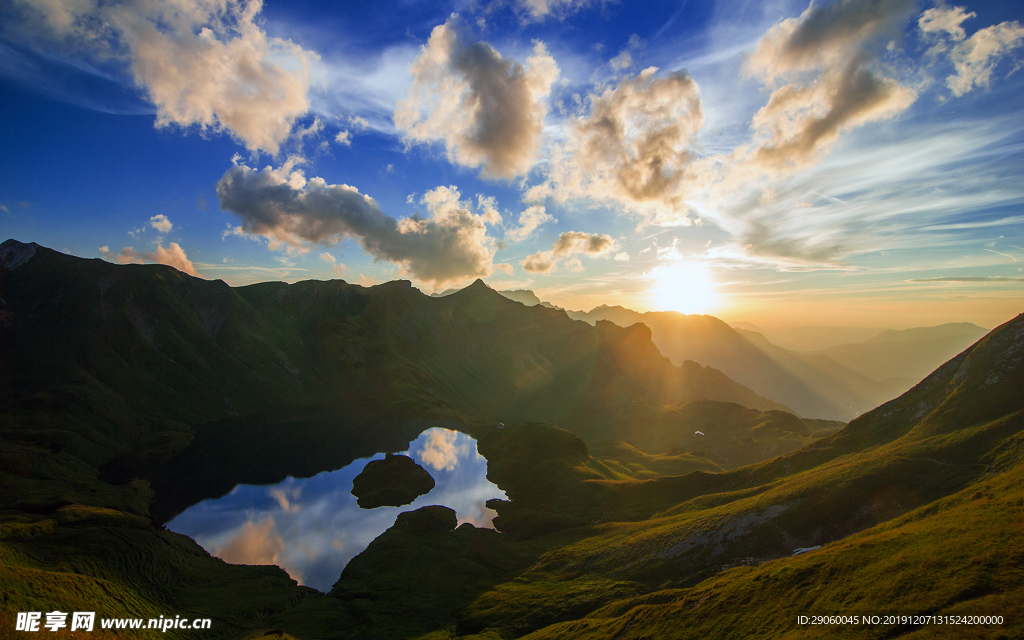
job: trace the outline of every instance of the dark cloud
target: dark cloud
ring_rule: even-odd
[[[770,172],[787,171],[811,164],[836,140],[843,129],[891,117],[905,110],[916,100],[917,92],[879,73],[871,66],[885,41],[896,34],[913,10],[913,0],[843,0],[827,4],[811,4],[800,17],[784,20],[767,32],[745,64],[747,72],[773,84],[779,77],[792,81],[773,91],[768,103],[754,116],[752,124],[760,139],[751,156],[752,163]]]
[[[582,198],[616,203],[634,211],[647,212],[653,216],[685,218],[686,182],[690,165],[694,158],[693,148],[704,119],[698,85],[684,70],[659,77],[654,76],[658,69],[651,67],[630,78],[624,78],[617,84],[589,97],[589,112],[572,123],[567,142],[557,148],[549,167],[547,181],[527,192],[526,199],[535,202],[551,195],[559,200]]]
[[[573,231],[562,233],[549,250],[536,253],[529,256],[520,263],[524,270],[534,273],[545,273],[554,269],[559,260],[565,259],[577,254],[583,254],[593,256],[605,256],[617,249],[617,244],[613,238],[606,234],[595,234]],[[582,265],[576,258],[565,263],[572,262],[571,269],[575,271],[582,271]]]
[[[437,284],[490,275],[493,270],[494,240],[488,236],[483,219],[462,206],[456,189],[443,187],[428,192],[423,201],[430,209],[430,217],[415,216],[399,220],[385,214],[373,199],[347,184],[328,184],[321,178],[306,179],[288,165],[278,170],[269,167],[260,171],[238,164],[228,170],[216,185],[221,207],[240,217],[241,225],[235,232],[266,237],[274,248],[282,244],[301,249],[314,245],[330,246],[347,237],[356,238],[365,251],[377,259],[395,263],[417,279]]]

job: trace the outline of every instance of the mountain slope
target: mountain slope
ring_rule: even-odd
[[[802,416],[838,420],[848,420],[886,400],[896,396],[902,390],[896,382],[880,382],[872,380],[824,357],[807,356],[776,347],[758,334],[733,329],[719,319],[704,315],[686,315],[673,312],[654,312],[640,313],[620,307],[600,306],[589,312],[570,312],[570,316],[590,322],[608,320],[627,327],[638,322],[650,327],[653,341],[663,353],[675,363],[691,360],[716,368],[758,393],[791,407]]]
[[[887,331],[863,343],[838,345],[818,352],[855,371],[875,380],[897,377],[918,380],[970,345],[986,333],[985,329],[969,323],[957,323],[900,331]]]
[[[340,281],[260,284],[234,289],[222,282],[193,278],[164,265],[115,265],[99,260],[84,260],[13,240],[0,244],[0,296],[4,301],[4,320],[0,327],[0,434],[9,449],[2,475],[12,477],[11,499],[37,511],[68,503],[93,504],[144,513],[146,498],[124,483],[146,474],[190,445],[197,426],[237,417],[323,405],[369,406],[361,424],[378,424],[387,415],[490,420],[537,420],[570,424],[582,432],[613,437],[616,420],[637,408],[704,399],[734,402],[763,410],[784,409],[712,369],[688,362],[676,368],[656,350],[645,327],[623,329],[606,322],[596,328],[570,319],[563,312],[511,302],[480,283],[445,298],[429,298],[401,280],[366,289]],[[90,495],[100,469],[109,481]],[[390,428],[401,431],[401,420]]]
[[[983,637],[1014,637],[1024,630],[1021,581],[1024,549],[1017,531],[1024,522],[1024,395],[1024,316],[1016,317],[943,366],[908,393],[860,417],[843,430],[788,455],[725,473],[702,473],[640,481],[602,479],[582,443],[543,448],[529,443],[569,439],[529,425],[499,431],[489,426],[478,431],[481,451],[490,459],[489,476],[505,489],[511,501],[492,501],[500,516],[494,523],[526,549],[534,545],[536,561],[510,579],[493,573],[446,615],[460,635],[544,638],[670,637],[716,636],[755,637],[807,637],[812,627],[796,625],[797,615],[933,614],[1003,615],[1004,625],[972,628]],[[376,586],[358,596],[393,607],[429,584],[397,566],[386,586],[378,573]],[[860,623],[844,630],[858,637],[890,637],[922,627]],[[359,559],[364,566],[403,541],[388,531]],[[355,586],[343,572],[338,598],[350,603]],[[822,549],[792,558],[794,549],[819,545]],[[925,624],[922,637],[944,628]]]

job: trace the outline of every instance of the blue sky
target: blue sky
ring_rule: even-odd
[[[1017,4],[847,0],[838,2],[589,2],[574,0],[432,3],[257,3],[197,0],[112,2],[19,0],[4,5],[0,63],[0,234],[79,255],[123,262],[161,262],[230,284],[337,277],[360,284],[407,277],[426,292],[460,286],[482,276],[493,288],[529,288],[556,304],[581,310],[605,303],[645,310],[672,307],[767,325],[822,324],[904,327],[968,320],[990,328],[1020,312],[1024,279],[1024,71],[1024,12]],[[712,281],[714,300],[686,307],[694,277]],[[668,299],[651,294],[660,282],[676,283],[681,295]]]

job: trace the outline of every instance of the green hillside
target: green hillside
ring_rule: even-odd
[[[734,402],[765,410],[786,408],[759,396],[718,371],[688,362],[677,368],[659,354],[644,328],[622,329],[608,322],[596,327],[569,319],[563,312],[511,302],[480,283],[445,298],[429,298],[402,281],[366,288],[340,281],[260,284],[234,289],[219,281],[203,281],[162,265],[117,265],[72,257],[41,247],[9,241],[0,246],[3,256],[21,256],[17,265],[0,270],[0,296],[5,302],[5,321],[0,329],[0,403],[4,417],[0,430],[5,446],[4,493],[24,509],[44,510],[67,504],[87,504],[146,513],[146,499],[127,487],[132,477],[161,483],[152,473],[178,455],[194,456],[188,445],[198,436],[216,438],[219,429],[203,427],[242,417],[293,411],[333,413],[351,429],[383,422],[398,434],[407,430],[381,416],[402,415],[402,420],[469,417],[485,420],[530,420],[573,423],[583,432],[612,436],[618,418],[637,409],[700,399]]]
[[[645,325],[584,324],[556,310],[509,302],[480,283],[444,298],[429,298],[400,281],[366,289],[342,282],[268,283],[235,289],[159,266],[116,266],[9,241],[0,246],[0,591],[0,634],[10,635],[16,611],[96,611],[100,617],[212,617],[211,638],[522,638],[820,637],[822,628],[798,626],[796,616],[823,614],[998,614],[1006,620],[1001,627],[869,626],[828,630],[841,637],[1016,637],[1023,634],[1024,404],[1024,315],[997,328],[906,393],[845,425],[799,418],[717,371],[691,362],[677,368],[659,354]],[[262,484],[340,467],[372,452],[403,451],[419,433],[433,426],[457,427],[476,438],[490,478],[508,497],[491,501],[496,531],[458,524],[451,510],[434,506],[405,513],[346,567],[329,595],[299,586],[277,567],[229,565],[160,524],[195,501],[224,494],[239,482]],[[195,638],[196,632],[171,631],[133,636]],[[794,549],[822,546],[793,558]]]
[[[1014,637],[1023,631],[1021,571],[1024,549],[1017,533],[1024,520],[1024,398],[1018,393],[1024,380],[1024,316],[1001,327],[900,398],[866,414],[841,431],[788,455],[725,473],[700,473],[643,481],[602,479],[580,444],[535,425],[479,432],[480,448],[492,461],[488,474],[506,490],[511,500],[493,502],[500,515],[494,523],[536,559],[481,575],[475,586],[450,601],[433,626],[461,636],[506,638],[817,637],[821,629],[796,625],[798,614],[993,614],[1005,616],[1003,627],[948,630],[952,637]],[[430,588],[429,568],[410,573],[397,567],[390,578],[377,575],[374,588],[360,594],[367,620]],[[895,627],[878,624],[834,631],[842,637],[942,636],[943,627]],[[392,529],[359,558],[364,567],[376,555],[410,548]],[[348,603],[352,590],[347,569],[333,595]],[[502,464],[502,455],[520,440],[523,454]],[[794,549],[818,545],[821,549],[791,558]],[[567,440],[561,446],[537,445],[553,438]]]

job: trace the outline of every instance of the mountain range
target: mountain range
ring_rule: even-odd
[[[902,394],[846,423],[818,420],[701,362],[672,362],[651,324],[665,323],[670,342],[679,319],[654,315],[624,327],[608,319],[574,320],[565,311],[509,301],[480,282],[449,296],[430,298],[401,281],[365,288],[343,282],[266,283],[236,288],[191,277],[162,265],[117,265],[67,256],[34,244],[8,241],[0,245],[0,587],[5,630],[19,611],[100,611],[102,616],[153,618],[170,613],[214,619],[213,638],[569,638],[807,637],[818,629],[799,625],[798,615],[857,614],[1000,615],[1002,623],[966,629],[985,637],[1024,635],[1024,548],[1019,535],[1024,516],[1024,315],[997,327]],[[453,511],[437,505],[407,512],[347,565],[329,594],[299,586],[276,566],[228,565],[161,524],[187,504],[224,493],[240,482],[264,483],[339,467],[375,451],[401,451],[424,429],[443,424],[475,436],[490,478],[508,497],[492,501],[495,531],[458,523]],[[705,352],[763,363],[767,357],[748,337],[704,316],[682,316],[697,335],[715,336]],[[877,624],[838,630],[857,637],[920,637],[965,629]],[[195,637],[173,629],[160,637]]]
[[[676,365],[688,359],[715,368],[761,395],[777,400],[804,416],[837,420],[850,420],[863,412],[899,395],[940,365],[982,336],[986,330],[969,323],[959,323],[901,331],[866,330],[872,337],[865,342],[836,345],[816,352],[804,353],[779,347],[759,332],[742,323],[734,329],[714,316],[680,314],[676,312],[638,312],[619,306],[602,305],[587,312],[567,310],[570,317],[592,323],[605,319],[625,328],[640,322],[651,329],[652,339],[661,352]],[[498,292],[527,304],[545,304],[530,291]]]

